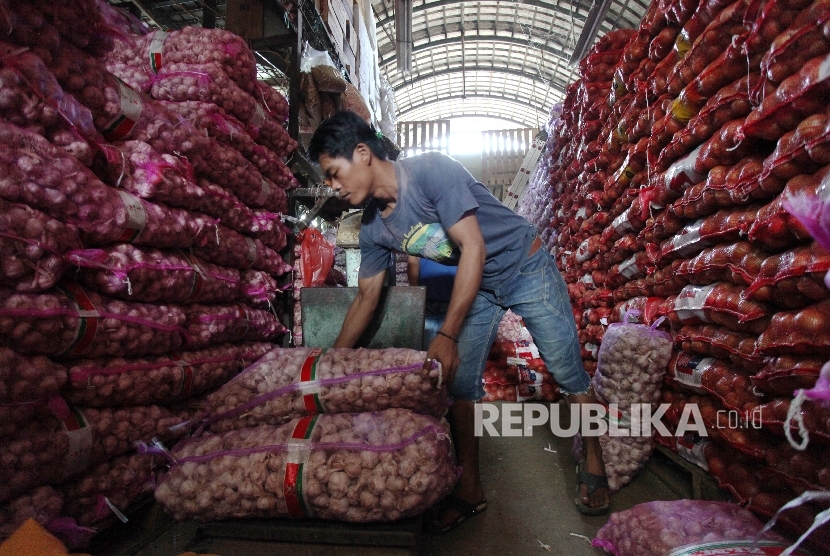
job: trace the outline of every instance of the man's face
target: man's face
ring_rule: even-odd
[[[344,157],[333,158],[325,154],[320,155],[319,164],[326,179],[326,183],[337,193],[338,197],[345,200],[352,206],[361,206],[367,199],[370,194],[372,176],[369,165],[369,156],[360,143],[355,150],[351,161]]]

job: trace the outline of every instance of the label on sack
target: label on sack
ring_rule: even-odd
[[[78,320],[73,341],[59,356],[77,356],[83,354],[94,341],[100,322],[100,314],[84,290],[76,283],[67,281],[55,286],[58,290],[65,294],[75,305],[77,312]]]
[[[198,263],[197,259],[190,254],[183,251],[180,251],[182,255],[190,265],[194,272],[193,279],[190,292],[184,302],[190,301],[197,297],[204,288],[207,278],[205,272]]]
[[[636,256],[632,256],[619,264],[618,269],[618,273],[625,278],[630,279],[643,274],[638,265],[636,261]]]
[[[286,445],[286,460],[283,487],[284,497],[289,515],[296,518],[314,517],[306,500],[303,490],[303,471],[310,454],[310,449],[308,445],[319,416],[305,416],[298,420]]]
[[[256,262],[257,258],[257,248],[256,244],[253,239],[246,236],[244,236],[248,249],[247,248],[246,258],[248,263],[245,269],[250,267]]]
[[[170,352],[170,359],[178,365],[182,371],[180,376],[179,387],[177,391],[176,397],[187,397],[191,395],[193,391],[193,368],[181,355],[176,352]]]
[[[675,380],[683,385],[694,389],[701,393],[705,391],[702,386],[702,374],[711,367],[715,360],[713,357],[697,357],[684,353],[680,353],[677,358],[673,369]]]
[[[698,172],[694,169],[695,163],[703,147],[699,146],[687,156],[674,164],[666,171],[664,177],[666,190],[681,194],[690,186],[701,182],[706,179],[707,173]]]
[[[707,298],[714,288],[716,284],[712,284],[707,286],[685,286],[681,292],[677,296],[674,303],[674,310],[681,321],[685,323],[694,323],[698,319],[702,321],[706,320],[705,312],[706,302]]]
[[[705,454],[705,448],[711,442],[693,434],[688,434],[677,439],[676,444],[677,453],[687,461],[691,462],[705,470],[709,471],[707,460]]]
[[[303,400],[305,409],[308,415],[316,415],[321,413],[325,413],[325,408],[319,397],[319,382],[317,379],[317,367],[322,356],[326,351],[325,349],[315,348],[308,355],[302,365],[300,375],[299,389],[303,394]],[[316,385],[315,389],[312,385]],[[306,392],[304,388],[309,391]]]
[[[618,216],[612,221],[611,226],[619,235],[623,235],[629,231],[633,231],[633,226],[629,219],[629,211],[631,210],[630,208]]]
[[[68,447],[64,461],[63,478],[66,478],[85,470],[89,467],[93,443],[93,432],[88,420],[80,409],[70,406],[69,415],[60,422],[67,436],[68,442]]]
[[[262,127],[266,121],[267,115],[263,106],[258,102],[255,105],[255,109],[254,113],[250,119],[248,123],[254,127],[258,129]]]
[[[613,424],[618,429],[631,430],[631,414],[620,410],[616,407],[607,406],[606,404],[602,404],[607,409],[605,419],[609,424]]]
[[[271,189],[270,185],[267,180],[263,178],[261,181],[261,189],[260,194],[256,201],[255,200],[255,205],[259,206],[263,206],[271,196]]]
[[[695,253],[708,246],[709,242],[701,238],[700,231],[705,219],[699,219],[682,230],[669,241],[668,248],[665,252],[674,254],[680,257],[687,257]]]
[[[595,344],[589,342],[584,345],[584,349],[591,354],[591,356],[595,359],[597,359],[599,346]]]
[[[146,209],[140,199],[132,194],[119,188],[117,191],[127,212],[128,219],[123,230],[116,241],[129,243],[136,240],[144,230],[146,225]]]
[[[773,556],[780,555],[789,545],[774,541],[765,541],[739,540],[731,541],[727,540],[704,543],[696,543],[674,549],[665,556]]]
[[[119,79],[120,113],[107,124],[103,131],[104,137],[109,141],[115,141],[124,139],[131,133],[140,118],[142,110],[142,102],[138,93],[125,84]]]
[[[532,385],[541,385],[544,381],[544,377],[543,373],[524,367],[519,367],[519,380],[521,384]]]
[[[521,384],[516,386],[516,401],[521,402],[531,400],[542,400],[542,384]]]
[[[583,241],[579,246],[576,252],[575,257],[578,262],[582,263],[589,259],[592,255],[590,248],[590,238]]]
[[[162,52],[164,43],[169,35],[169,33],[161,30],[157,30],[150,41],[148,48],[149,63],[152,70],[155,74],[158,74],[162,66]]]
[[[240,328],[240,332],[235,341],[239,341],[244,339],[248,332],[250,328],[250,318],[246,306],[240,303],[236,304],[238,310],[239,322],[243,324],[244,326]]]

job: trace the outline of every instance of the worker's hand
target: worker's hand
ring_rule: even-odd
[[[441,363],[442,369],[441,368],[442,376],[440,384],[449,384],[454,380],[455,374],[460,362],[457,346],[453,340],[441,335],[437,335],[430,344],[427,351],[427,358],[424,364],[424,370],[429,371],[432,367],[433,360]],[[432,383],[437,386],[439,383],[437,376]]]

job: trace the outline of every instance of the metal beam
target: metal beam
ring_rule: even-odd
[[[471,117],[475,116],[492,117],[497,118],[515,123],[523,127],[538,127],[538,118],[532,122],[516,119],[512,117],[507,117],[502,114],[492,113],[487,112],[483,113],[478,112],[470,113],[465,112],[461,114],[453,114],[449,116],[442,116],[442,118],[457,117]],[[417,108],[430,105],[441,103],[452,100],[460,100],[461,96],[453,96],[444,98],[432,100],[418,105]],[[398,121],[405,121],[406,114],[415,108],[398,113]],[[525,103],[518,102],[513,99],[505,99],[506,102],[527,107]],[[479,98],[485,99],[493,97],[480,96],[468,96],[467,100]],[[536,110],[546,118],[547,118],[549,110],[538,110],[534,108]]]
[[[468,95],[466,100],[478,98],[487,99],[495,99],[527,108],[529,106],[528,101],[519,100],[514,97],[498,94],[489,93],[487,94],[478,94]],[[401,110],[398,115],[398,119],[402,120],[401,116],[417,108],[443,102],[455,100],[464,100],[461,95],[449,95],[419,103],[411,108]],[[529,107],[539,112],[547,114],[551,108],[531,105]],[[533,127],[538,124],[534,122],[526,127]]]
[[[406,87],[413,86],[420,82],[432,79],[438,76],[452,74],[467,72],[484,71],[500,74],[508,74],[523,77],[546,86],[550,86],[557,91],[564,93],[565,87],[571,82],[568,82],[563,86],[550,83],[519,70],[489,66],[478,66],[465,66],[463,69],[458,66],[424,74],[392,87],[395,92],[405,89]]]
[[[413,20],[416,13],[437,8],[442,8],[446,6],[467,3],[480,4],[480,1],[466,0],[439,0],[434,2],[426,2],[418,6],[413,8]],[[547,2],[539,0],[522,0],[521,4],[529,6],[539,7],[544,9],[548,9],[556,13],[562,11],[557,9],[559,4],[552,2]],[[382,19],[377,22],[377,26],[384,26],[394,21],[394,16]],[[494,0],[490,0],[495,3],[499,3]]]
[[[495,35],[468,35],[464,37],[464,43],[476,42],[499,43],[523,46],[527,47],[527,40],[510,37],[506,37]],[[447,38],[433,41],[413,47],[413,54],[446,45],[450,44],[461,43],[461,37],[456,38]],[[546,46],[538,46],[539,49],[554,56],[558,57],[565,61],[569,60],[570,54],[561,49],[557,49]],[[384,57],[384,64],[388,64],[396,60],[393,54],[391,57]]]

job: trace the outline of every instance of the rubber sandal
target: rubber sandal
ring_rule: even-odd
[[[439,503],[433,516],[427,523],[427,532],[438,535],[446,533],[454,529],[466,520],[483,512],[487,507],[487,502],[485,498],[474,504],[471,504],[450,494]],[[445,516],[447,511],[455,510],[459,515],[456,519],[447,524],[442,525],[443,521],[441,518]]]
[[[599,516],[604,515],[609,511],[610,503],[597,507],[592,507],[585,504],[581,501],[580,494],[580,485],[584,483],[587,487],[589,496],[598,489],[603,488],[608,489],[607,477],[602,475],[598,475],[584,471],[581,463],[577,465],[576,470],[578,479],[576,495],[574,501],[575,505],[581,514],[589,516]]]

